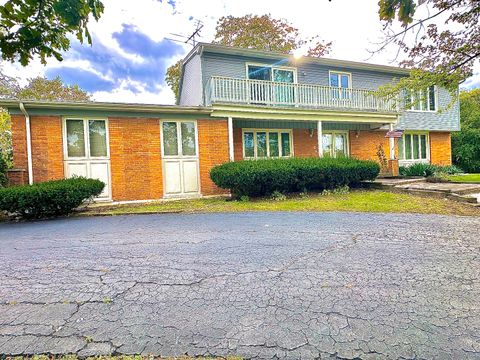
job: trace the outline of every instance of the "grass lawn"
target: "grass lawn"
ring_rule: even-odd
[[[448,181],[449,180],[456,183],[480,183],[480,174],[467,174],[463,175],[452,175],[448,177]]]
[[[376,190],[358,190],[343,194],[336,194],[326,195],[312,194],[307,197],[294,196],[282,201],[276,201],[268,199],[256,199],[248,201],[231,201],[221,198],[199,199],[157,202],[141,204],[108,206],[90,208],[81,214],[87,215],[109,215],[176,212],[185,213],[228,212],[263,211],[342,211],[396,213],[446,214],[453,215],[467,215],[476,216],[480,215],[480,208],[476,208],[470,205],[449,200]]]

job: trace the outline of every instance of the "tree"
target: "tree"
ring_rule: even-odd
[[[230,46],[267,51],[271,51],[289,54],[296,50],[304,47],[308,47],[307,56],[320,57],[328,54],[331,48],[332,42],[325,43],[320,40],[319,36],[304,38],[300,37],[299,30],[283,19],[273,19],[270,14],[259,16],[250,14],[242,17],[237,17],[229,16],[220,18],[217,23],[216,32],[213,43]],[[179,85],[181,74],[181,60],[167,69],[165,80],[175,94],[177,101],[179,97]]]
[[[385,38],[374,52],[381,51],[393,44],[398,46],[396,60],[402,53],[408,57],[400,62],[401,66],[417,69],[407,77],[400,79],[396,84],[382,89],[382,96],[391,96],[405,88],[416,90],[420,90],[435,84],[446,88],[455,96],[459,84],[472,74],[473,65],[480,58],[480,5],[478,0],[379,0],[379,17],[384,24]],[[429,9],[426,16],[420,19],[414,18],[421,6]],[[395,29],[395,25],[401,25],[400,31]]]
[[[22,100],[67,101],[90,101],[92,96],[77,86],[79,85],[65,85],[59,77],[51,80],[41,77],[31,78],[26,86],[22,87],[19,85],[17,79],[5,75],[0,71],[0,98],[9,98]],[[12,165],[12,155],[11,122],[10,116],[6,110],[0,108],[0,157],[3,158],[9,167]]]
[[[462,130],[474,128],[475,129],[480,129],[480,89],[479,88],[468,91],[462,91],[459,96],[460,100],[460,114],[461,126]]]
[[[295,50],[305,46],[309,46],[309,55],[314,56],[322,56],[328,53],[332,43],[322,43],[317,36],[304,39],[300,37],[299,30],[283,19],[274,19],[268,14],[260,16],[250,14],[242,17],[237,17],[229,16],[220,18],[217,23],[216,32],[214,42],[222,45],[252,49],[285,53],[290,53]]]
[[[460,113],[461,131],[456,133],[452,134],[452,153],[454,163],[460,167],[465,171],[472,172],[480,172],[480,89],[474,89],[469,91],[462,91],[459,96],[460,100]]]
[[[22,100],[64,101],[91,101],[91,95],[84,91],[77,85],[67,85],[63,83],[60,77],[50,80],[43,77],[38,77],[34,78],[30,78],[27,86],[20,88],[15,97]]]
[[[181,74],[182,70],[182,60],[179,60],[173,65],[168,68],[166,72],[165,80],[174,93],[175,95],[177,104],[180,96],[179,91]]]
[[[39,56],[42,63],[46,64],[46,58],[54,56],[57,60],[62,61],[61,51],[69,50],[70,45],[69,34],[73,33],[82,44],[85,40],[91,45],[91,37],[87,26],[90,15],[97,21],[103,12],[104,6],[100,0],[43,0],[39,1],[27,0],[7,0],[0,8],[0,52],[4,60],[14,61],[18,59],[23,66],[27,65],[35,55]]]

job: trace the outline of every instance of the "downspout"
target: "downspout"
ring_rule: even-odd
[[[25,117],[26,130],[27,152],[28,175],[29,186],[33,184],[33,168],[32,157],[31,138],[30,117],[25,108],[23,103],[21,101],[18,106]]]

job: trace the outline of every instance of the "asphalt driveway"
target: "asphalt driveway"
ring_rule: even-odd
[[[480,219],[429,215],[380,215],[348,213],[248,213],[244,214],[159,215],[80,218],[32,223],[0,224],[0,354],[75,353],[82,355],[110,353],[151,353],[163,355],[221,355],[234,354],[250,358],[420,358],[480,358]]]

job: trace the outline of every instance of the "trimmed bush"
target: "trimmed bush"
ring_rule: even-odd
[[[373,180],[378,176],[380,169],[379,164],[373,161],[364,161],[351,158],[291,158],[285,159],[248,160],[226,163],[213,168],[210,173],[210,177],[215,184],[221,188],[228,189],[236,196],[263,196],[272,194],[276,191],[284,193],[314,190],[322,190],[354,185],[366,180]]]
[[[400,175],[405,176],[417,176],[430,177],[436,174],[444,174],[448,175],[457,174],[463,172],[459,168],[453,165],[447,166],[441,166],[429,164],[421,163],[417,163],[410,166],[400,167],[399,171]]]
[[[81,205],[84,201],[89,200],[101,193],[105,184],[99,180],[77,177],[68,179],[51,181],[30,185],[12,187],[8,188],[0,189],[0,210],[6,211],[10,216],[18,216],[27,219],[34,219],[60,216],[69,214],[76,208]]]

